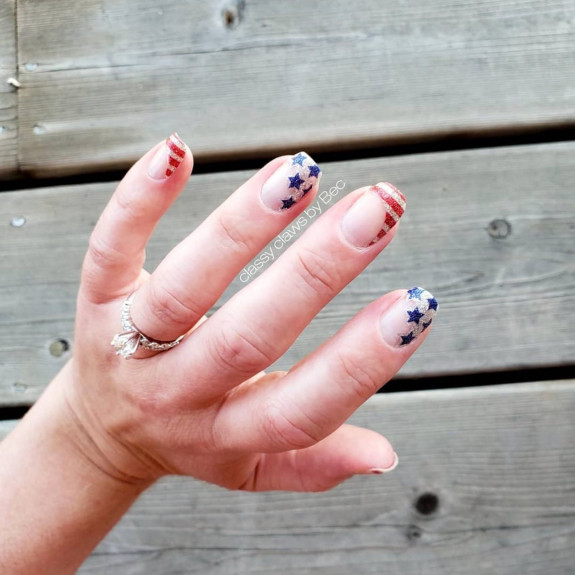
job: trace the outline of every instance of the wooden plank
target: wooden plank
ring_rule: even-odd
[[[17,120],[18,116],[17,107],[17,89],[7,81],[11,78],[17,79],[16,62],[16,33],[15,0],[0,0],[0,7],[0,179],[13,177],[17,168],[17,154],[18,132]]]
[[[274,366],[285,370],[332,334],[354,314],[379,295],[395,288],[422,285],[434,293],[441,305],[432,336],[403,369],[402,377],[465,373],[571,364],[575,347],[575,262],[572,255],[575,242],[575,203],[571,187],[575,177],[575,143],[556,144],[467,151],[324,164],[321,197],[339,181],[344,194],[360,186],[386,179],[397,184],[408,198],[408,208],[393,246],[329,304]],[[0,193],[0,211],[5,218],[26,217],[25,226],[0,225],[0,405],[30,404],[73,352],[73,324],[79,272],[91,230],[116,185],[109,183]],[[148,269],[152,271],[163,256],[250,175],[244,171],[193,176],[189,186],[159,226],[148,250]],[[495,239],[489,235],[489,224],[496,219],[507,223],[512,233],[505,239]],[[246,284],[240,274],[223,295],[216,308]],[[51,344],[60,339],[70,342],[70,350],[57,357],[50,354]],[[287,248],[272,242],[276,256]],[[324,210],[337,201],[335,196],[330,204],[319,201]]]
[[[19,421],[12,420],[9,420],[5,421],[0,421],[0,440],[1,440],[15,427],[18,422]]]
[[[443,1],[440,5],[426,1],[360,0],[352,4],[343,0],[317,0],[312,9],[306,0],[284,3],[265,0],[214,2],[191,1],[115,0],[19,0],[19,51],[23,84],[20,111],[22,169],[34,176],[77,173],[124,167],[175,128],[192,143],[199,160],[234,159],[302,148],[309,151],[385,145],[457,134],[489,133],[574,124],[575,94],[571,82],[575,52],[572,30],[575,6],[570,0],[502,0],[486,2]]]
[[[401,393],[374,397],[351,419],[355,423],[387,435],[400,455],[400,466],[388,476],[357,477],[329,492],[318,494],[276,493],[251,494],[231,492],[186,478],[167,478],[146,492],[85,563],[78,573],[136,575],[153,573],[222,575],[263,574],[341,575],[375,573],[406,575],[484,574],[489,575],[572,575],[575,562],[575,381],[558,382],[518,384],[479,388]],[[418,512],[416,504],[426,492],[437,496],[438,508],[428,515]]]

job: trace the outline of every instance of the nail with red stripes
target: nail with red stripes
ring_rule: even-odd
[[[405,198],[399,190],[389,183],[378,183],[367,190],[348,210],[342,219],[341,226],[343,234],[349,243],[357,247],[368,247],[374,244],[384,237],[397,223],[405,211],[406,203]]]
[[[176,132],[166,139],[165,144],[161,146],[152,159],[149,165],[148,173],[152,179],[161,180],[169,178],[180,165],[189,149],[185,143],[180,138]]]

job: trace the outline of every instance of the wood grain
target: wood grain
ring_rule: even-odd
[[[18,122],[17,97],[16,88],[7,82],[9,78],[17,78],[16,63],[16,33],[15,0],[0,0],[0,7],[0,179],[13,177],[17,168]]]
[[[0,439],[2,439],[15,427],[18,422],[19,421],[11,420],[8,420],[4,421],[0,421]]]
[[[320,494],[274,493],[253,494],[230,492],[185,478],[169,478],[154,486],[142,497],[81,568],[80,574],[165,575],[239,575],[260,573],[318,575],[380,574],[415,575],[473,574],[478,575],[573,575],[575,560],[575,380],[562,382],[518,384],[479,388],[400,393],[372,398],[353,418],[352,422],[386,434],[401,457],[398,468],[387,476],[357,477],[332,491]],[[426,492],[437,496],[438,508],[427,516],[417,511],[416,504]]]
[[[304,148],[313,151],[387,145],[455,135],[508,132],[573,124],[575,96],[571,81],[575,56],[575,6],[571,0],[490,0],[485,2],[368,0],[317,0],[311,9],[308,1],[226,0],[221,2],[134,0],[19,0],[19,52],[22,84],[20,111],[21,168],[27,173],[36,176],[89,172],[124,167],[176,128],[192,143],[199,161],[261,156]]]
[[[324,309],[274,367],[286,369],[326,339],[369,302],[392,289],[422,285],[434,293],[441,305],[432,336],[401,371],[401,377],[482,372],[496,370],[572,364],[575,350],[575,257],[575,202],[573,194],[575,143],[557,144],[454,152],[323,164],[322,195],[339,181],[345,184],[342,194],[366,184],[387,180],[395,183],[407,196],[408,207],[393,245]],[[19,191],[0,194],[0,212],[6,220],[0,231],[0,404],[10,405],[31,403],[73,351],[73,321],[80,268],[90,232],[114,188],[112,183]],[[244,171],[193,176],[188,187],[159,226],[149,247],[147,268],[151,271],[173,246],[195,228],[225,197],[250,175]],[[70,342],[70,350],[57,358],[50,354],[50,344],[61,338]],[[507,222],[494,229],[510,229],[510,235],[497,240],[489,234],[489,225],[495,220]],[[216,305],[216,309],[245,284],[238,276]],[[6,224],[12,216],[26,216],[27,223],[18,229]],[[274,247],[276,256],[287,250]]]

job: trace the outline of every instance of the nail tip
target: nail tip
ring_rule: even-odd
[[[313,194],[317,191],[322,172],[311,156],[304,151],[300,151],[289,158],[264,184],[261,191],[261,196],[266,206],[276,211],[281,211],[291,208],[311,192]]]
[[[391,183],[386,181],[376,183],[373,187],[380,188],[397,193],[405,202],[405,196],[401,190]]]
[[[394,460],[392,464],[389,468],[374,468],[370,469],[369,473],[374,474],[381,475],[386,474],[396,469],[398,465],[399,461],[398,455],[394,451]]]
[[[408,346],[428,330],[435,318],[438,307],[438,302],[431,292],[423,288],[418,286],[403,291],[403,296],[399,297],[391,309],[381,318],[380,323],[384,340],[391,346],[401,348]]]
[[[164,180],[170,178],[183,161],[189,149],[175,132],[165,139],[164,143],[157,151],[151,160],[148,166],[148,175],[155,180]]]
[[[368,245],[369,247],[375,244],[385,236],[398,224],[404,213],[406,208],[406,203],[405,196],[394,186],[388,182],[380,182],[368,188],[368,191],[372,191],[376,193],[385,205],[385,218],[381,229],[378,234]]]
[[[438,301],[435,297],[430,291],[423,287],[419,286],[414,287],[406,291],[408,295],[409,299],[415,299],[420,300],[427,299],[427,304],[433,312],[437,312],[439,306]]]

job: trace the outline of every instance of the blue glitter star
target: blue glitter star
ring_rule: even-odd
[[[301,185],[305,182],[301,179],[299,173],[295,173],[297,174],[293,177],[289,177],[288,175],[288,180],[289,178],[290,182],[289,188],[295,188],[299,190]]]
[[[426,330],[431,324],[432,323],[432,319],[430,319],[429,322],[423,322],[423,327],[422,332]]]
[[[402,341],[400,345],[402,346],[411,343],[414,339],[415,337],[412,331],[406,336],[401,336]]]
[[[425,290],[422,289],[418,287],[415,287],[407,291],[410,300],[413,299],[421,300],[421,295]]]
[[[292,165],[294,165],[298,164],[303,167],[303,163],[307,157],[306,155],[300,152],[295,156],[292,159]]]
[[[434,298],[428,298],[428,302],[429,304],[428,309],[437,311],[438,305],[438,303],[436,299]]]
[[[309,177],[315,177],[317,178],[321,172],[320,168],[316,165],[311,165],[313,166],[309,166]]]
[[[304,191],[301,192],[303,192],[303,196],[304,196],[312,189],[313,185],[311,185],[307,188],[302,190]]]
[[[286,200],[281,200],[283,204],[281,208],[279,209],[287,209],[291,207],[295,202],[292,196],[291,196]]]
[[[413,322],[419,325],[419,321],[423,316],[424,318],[424,314],[420,312],[418,308],[417,307],[412,311],[407,311],[407,313],[409,317],[408,323]]]

